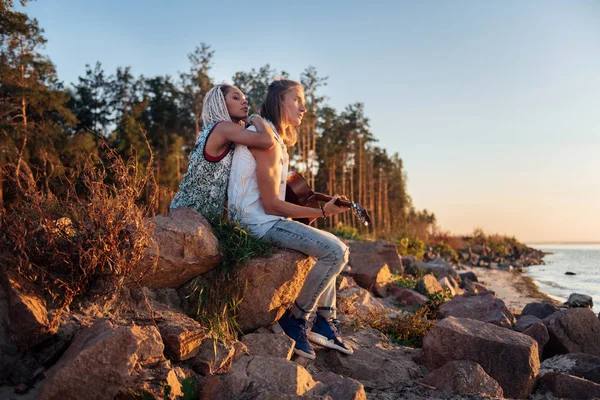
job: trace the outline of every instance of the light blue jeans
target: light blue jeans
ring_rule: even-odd
[[[294,317],[308,320],[312,319],[315,310],[320,315],[328,319],[336,317],[336,278],[348,261],[349,248],[334,235],[328,232],[314,228],[292,220],[281,220],[276,223],[262,238],[273,241],[278,247],[295,250],[318,259],[308,274],[302,288],[291,309]]]

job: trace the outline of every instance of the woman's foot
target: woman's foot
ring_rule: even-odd
[[[344,344],[339,336],[339,332],[335,324],[338,320],[329,320],[319,315],[316,316],[312,329],[308,334],[308,340],[316,344],[333,349],[337,350],[345,354],[353,354],[353,350]]]
[[[316,358],[316,355],[312,347],[307,338],[307,321],[303,319],[298,319],[292,316],[288,310],[272,327],[272,330],[276,333],[284,333],[295,341],[294,353],[298,355],[312,360]]]

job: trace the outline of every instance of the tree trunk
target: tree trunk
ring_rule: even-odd
[[[380,229],[384,226],[383,215],[383,180],[382,171],[380,167],[378,174],[378,199],[377,216],[377,220],[379,224]]]
[[[311,187],[315,188],[315,177],[314,170],[315,166],[316,148],[316,142],[317,138],[316,131],[316,120],[314,124],[313,122],[312,137],[312,142],[311,163],[311,177],[312,181],[311,183]]]
[[[352,165],[350,169],[350,196],[346,196],[353,199],[354,197],[354,165]],[[354,229],[355,225],[355,222],[353,218],[350,218],[350,224]],[[346,215],[349,213],[343,213]]]
[[[21,98],[21,114],[23,125],[23,142],[18,154],[17,166],[16,171],[17,177],[17,183],[20,189],[21,188],[20,179],[20,174],[23,154],[27,144],[28,134],[27,104],[24,94]],[[25,66],[23,63],[21,66],[21,87],[24,88],[25,86]]]

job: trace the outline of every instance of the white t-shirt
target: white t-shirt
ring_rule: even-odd
[[[262,237],[277,221],[287,219],[281,216],[266,214],[263,207],[257,182],[256,169],[256,161],[247,146],[236,143],[231,168],[228,187],[228,210],[230,218],[239,221],[255,235]],[[289,165],[289,158],[286,147],[271,123],[267,121],[275,133],[275,137],[281,147],[279,198],[285,201],[286,183]],[[255,126],[250,126],[248,130],[256,131]]]

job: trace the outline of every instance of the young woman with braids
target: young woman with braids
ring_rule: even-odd
[[[206,95],[203,104],[202,117],[204,128],[197,140],[194,148],[190,154],[188,168],[170,205],[171,210],[181,207],[186,207],[194,209],[210,220],[222,214],[227,200],[227,188],[234,148],[235,143],[254,148],[268,149],[276,143],[271,129],[261,118],[253,118],[251,122],[256,128],[252,131],[244,129],[244,122],[248,116],[248,103],[244,95],[237,87],[226,84],[214,86]]]
[[[269,85],[266,98],[259,112],[274,132],[278,144],[268,149],[249,148],[242,144],[237,144],[233,157],[228,189],[229,213],[231,218],[237,219],[256,235],[272,241],[279,247],[293,249],[318,259],[308,274],[301,290],[293,305],[273,327],[274,331],[284,333],[296,341],[294,353],[313,360],[316,354],[308,341],[341,351],[346,354],[352,354],[352,350],[341,341],[336,329],[335,288],[336,278],[348,261],[348,247],[332,234],[294,221],[289,218],[328,217],[349,209],[336,206],[337,195],[321,209],[305,207],[285,202],[286,181],[289,163],[287,147],[296,144],[295,127],[299,126],[306,110],[303,88],[298,82],[287,80],[276,80]],[[312,328],[308,331],[309,321],[313,321]]]

